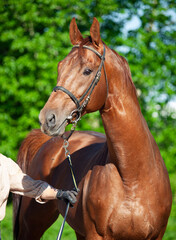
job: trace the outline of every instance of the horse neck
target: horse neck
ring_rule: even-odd
[[[156,145],[152,136],[148,128],[147,124],[142,115],[137,98],[136,91],[131,79],[131,75],[126,61],[122,58],[119,55],[116,59],[116,66],[112,67],[113,63],[108,66],[106,66],[107,70],[107,74],[109,85],[109,93],[106,101],[105,106],[101,112],[100,111],[102,118],[107,138],[107,141],[110,158],[110,162],[113,162],[116,166],[122,178],[127,182],[132,182],[137,181],[144,177],[144,175],[148,176],[149,171],[153,168],[153,164],[155,160],[155,153]],[[115,59],[112,61],[115,62]]]

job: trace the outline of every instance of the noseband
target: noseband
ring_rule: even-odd
[[[99,67],[95,76],[88,88],[83,94],[80,98],[79,100],[68,90],[65,88],[61,86],[57,86],[52,89],[56,92],[58,90],[60,90],[68,95],[76,105],[77,108],[71,112],[70,116],[67,117],[67,120],[72,120],[75,114],[76,116],[76,120],[71,122],[76,122],[80,119],[82,111],[87,105],[90,99],[90,97],[95,87],[99,81],[101,74],[102,67],[103,67],[106,81],[107,89],[107,93],[108,91],[108,84],[107,77],[104,64],[105,58],[105,47],[103,44],[104,49],[103,51],[103,55],[102,55],[97,51],[94,48],[84,45],[82,47],[89,50],[93,51],[101,60]],[[76,45],[72,47],[75,48],[79,48],[79,45]],[[84,102],[81,104],[82,100]],[[85,101],[84,99],[85,97]]]

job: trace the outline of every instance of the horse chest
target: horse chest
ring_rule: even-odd
[[[115,240],[116,239],[129,239],[134,240],[140,239],[142,240],[146,239],[150,239],[149,235],[150,236],[156,233],[154,227],[153,223],[143,208],[143,206],[141,206],[137,203],[133,203],[134,207],[130,207],[125,204],[121,204],[116,203],[116,204],[112,201],[108,206],[103,202],[99,199],[95,205],[89,206],[89,213],[94,224],[96,230],[98,234],[105,237],[105,239]],[[110,203],[108,197],[106,203]]]
[[[93,170],[93,174],[90,176],[87,187],[88,193],[89,193],[86,198],[85,221],[93,225],[96,230],[97,234],[102,236],[106,236],[106,238],[111,240],[116,239],[150,239],[149,236],[155,234],[154,225],[155,220],[151,218],[151,212],[145,208],[141,199],[136,199],[134,200],[126,198],[121,179],[118,177],[117,170],[111,165],[104,167],[100,166]]]
[[[154,222],[149,213],[145,209],[143,205],[142,205],[137,201],[132,201],[129,203],[122,203],[122,204],[119,208],[119,209],[113,211],[109,219],[109,226],[108,226],[110,231],[114,237],[114,239],[136,239],[134,240],[141,239],[151,239],[148,237],[154,234],[155,234],[154,223]]]

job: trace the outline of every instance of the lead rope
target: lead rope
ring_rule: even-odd
[[[73,125],[71,129],[71,131],[68,137],[64,139],[63,147],[65,151],[65,157],[67,158],[69,165],[71,173],[74,186],[74,187],[78,193],[78,189],[74,173],[72,165],[71,157],[69,149],[68,151],[69,144],[68,140],[75,130],[76,126],[76,125],[78,121],[76,121]],[[63,231],[65,224],[66,219],[69,209],[70,205],[70,201],[69,203],[68,201],[65,213],[64,219],[60,228],[57,238],[57,240],[60,240],[62,236]]]

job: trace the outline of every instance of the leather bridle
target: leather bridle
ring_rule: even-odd
[[[65,154],[67,159],[68,159],[73,181],[76,191],[78,191],[78,190],[74,173],[72,167],[71,156],[69,150],[67,149],[69,144],[68,140],[72,134],[75,130],[76,125],[79,120],[80,120],[81,114],[83,110],[87,105],[90,99],[90,97],[95,87],[99,81],[100,79],[102,67],[103,67],[106,81],[107,89],[107,96],[108,94],[108,84],[107,77],[104,64],[105,58],[105,47],[103,44],[104,49],[103,51],[103,55],[102,55],[97,51],[91,47],[84,45],[82,47],[92,51],[101,58],[101,62],[99,66],[95,76],[88,88],[78,100],[70,91],[65,88],[61,86],[55,86],[53,90],[55,91],[60,90],[68,95],[76,105],[77,108],[71,112],[70,116],[67,117],[59,127],[58,129],[67,121],[69,120],[73,125],[72,129],[67,137],[63,135],[62,138],[64,139],[64,143],[63,146],[65,150]],[[68,201],[63,222],[60,229],[57,239],[60,240],[62,235],[63,230],[66,219],[70,205]],[[72,47],[75,48],[79,48],[79,44]],[[75,113],[76,115],[76,121],[72,119],[75,118]],[[84,102],[81,104],[82,100]]]
[[[70,116],[68,116],[66,120],[68,120],[72,122],[72,123],[77,122],[78,122],[81,116],[81,114],[83,110],[87,105],[90,99],[90,97],[95,87],[99,81],[100,79],[102,67],[103,67],[106,81],[107,89],[107,94],[108,92],[108,84],[107,77],[104,64],[105,58],[105,47],[103,44],[104,49],[103,51],[103,55],[102,55],[97,51],[94,48],[84,45],[82,47],[89,50],[93,51],[101,60],[101,62],[99,66],[96,74],[94,78],[88,88],[78,100],[70,91],[65,88],[61,86],[57,86],[53,89],[55,92],[59,90],[67,94],[72,100],[75,104],[77,108],[71,112]],[[72,47],[75,48],[79,48],[80,46],[81,45],[76,45]],[[76,120],[75,118],[75,114],[76,116]],[[73,120],[74,117],[75,120],[74,120]],[[81,103],[82,101],[82,105]]]

